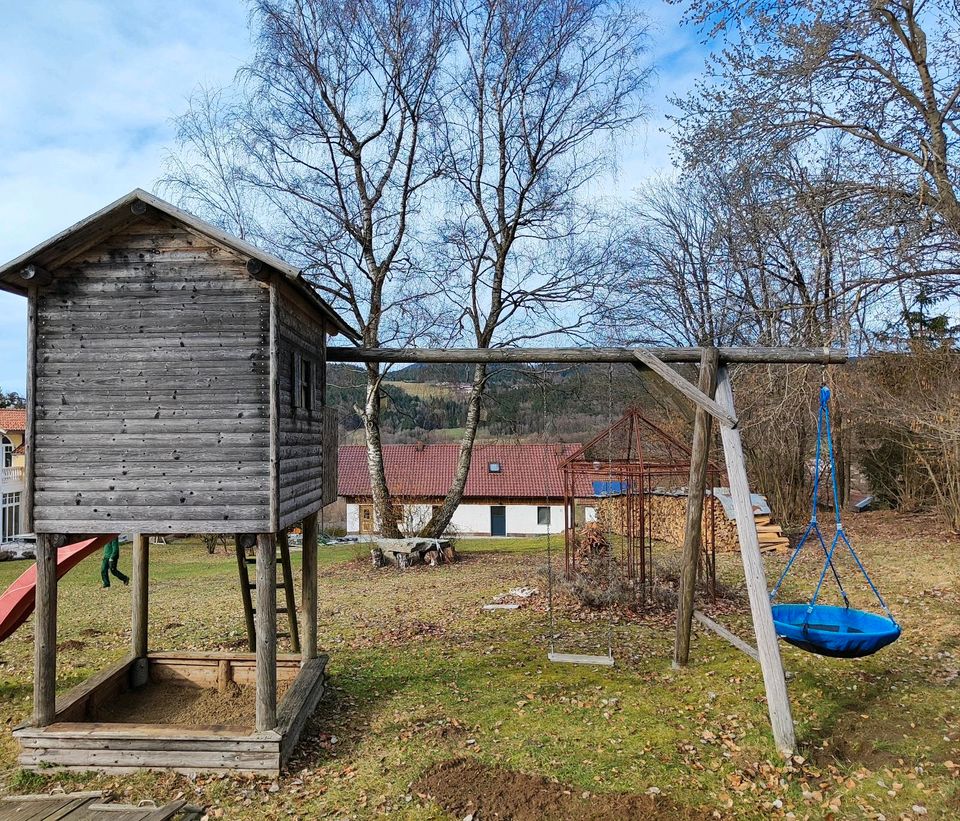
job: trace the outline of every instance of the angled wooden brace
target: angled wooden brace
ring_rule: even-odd
[[[738,421],[736,417],[684,378],[653,354],[645,350],[639,349],[633,351],[633,355],[645,366],[657,374],[682,394],[712,415],[722,425],[729,428],[736,428]]]

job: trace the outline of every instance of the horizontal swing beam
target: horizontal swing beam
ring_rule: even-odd
[[[699,363],[703,347],[654,347],[641,349],[626,347],[534,348],[370,348],[346,346],[330,346],[327,350],[327,362],[352,363],[454,364],[503,363],[525,364],[636,363],[638,351],[649,353],[664,363]],[[777,347],[722,347],[718,349],[720,364],[842,364],[848,361],[847,351],[842,349]]]

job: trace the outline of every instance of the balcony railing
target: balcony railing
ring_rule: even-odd
[[[0,468],[0,485],[21,484],[24,480],[24,467],[14,466],[16,467],[6,467]]]

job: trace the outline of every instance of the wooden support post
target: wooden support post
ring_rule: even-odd
[[[301,638],[302,658],[304,662],[317,658],[318,583],[317,572],[317,558],[319,530],[319,511],[304,517],[302,529],[303,538],[302,555],[302,584],[303,634]]]
[[[144,534],[134,534],[133,541],[132,586],[132,610],[131,631],[132,653],[135,658],[145,658],[148,651],[148,598],[149,578],[149,536]]]
[[[674,666],[682,666],[688,663],[699,555],[702,541],[702,518],[709,459],[712,417],[706,408],[698,405],[695,413],[691,455],[681,573],[675,639]],[[719,355],[716,348],[704,348],[701,360],[698,387],[703,394],[712,398],[715,392]]]
[[[56,558],[57,552],[54,536],[50,534],[38,534],[36,542],[36,569],[34,642],[35,646],[34,681],[34,701],[33,722],[36,727],[47,726],[55,721],[56,681],[57,588]]]
[[[232,669],[230,659],[220,659],[218,665],[217,688],[219,693],[227,693],[232,679]]]
[[[720,426],[731,495],[736,517],[736,522],[757,647],[774,739],[777,749],[786,756],[792,755],[795,749],[795,731],[778,642],[773,621],[766,580],[752,505],[740,433],[736,428]],[[733,415],[734,411],[734,399],[728,368],[720,366],[717,377],[717,401]]]
[[[256,728],[258,732],[273,730],[277,724],[277,690],[276,650],[277,640],[276,605],[276,533],[257,535],[256,567],[257,575],[256,644]]]

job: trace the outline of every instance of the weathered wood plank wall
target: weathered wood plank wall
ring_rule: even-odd
[[[279,523],[282,530],[321,508],[323,498],[324,406],[326,370],[325,365],[325,331],[320,319],[300,306],[283,287],[279,292],[277,317],[278,386]],[[294,371],[303,362],[306,379]]]
[[[35,443],[35,526],[38,532],[90,533],[124,529],[140,532],[263,532],[269,529],[269,291],[245,272],[243,259],[171,221],[151,218],[130,225],[54,271],[54,282],[37,296]]]

